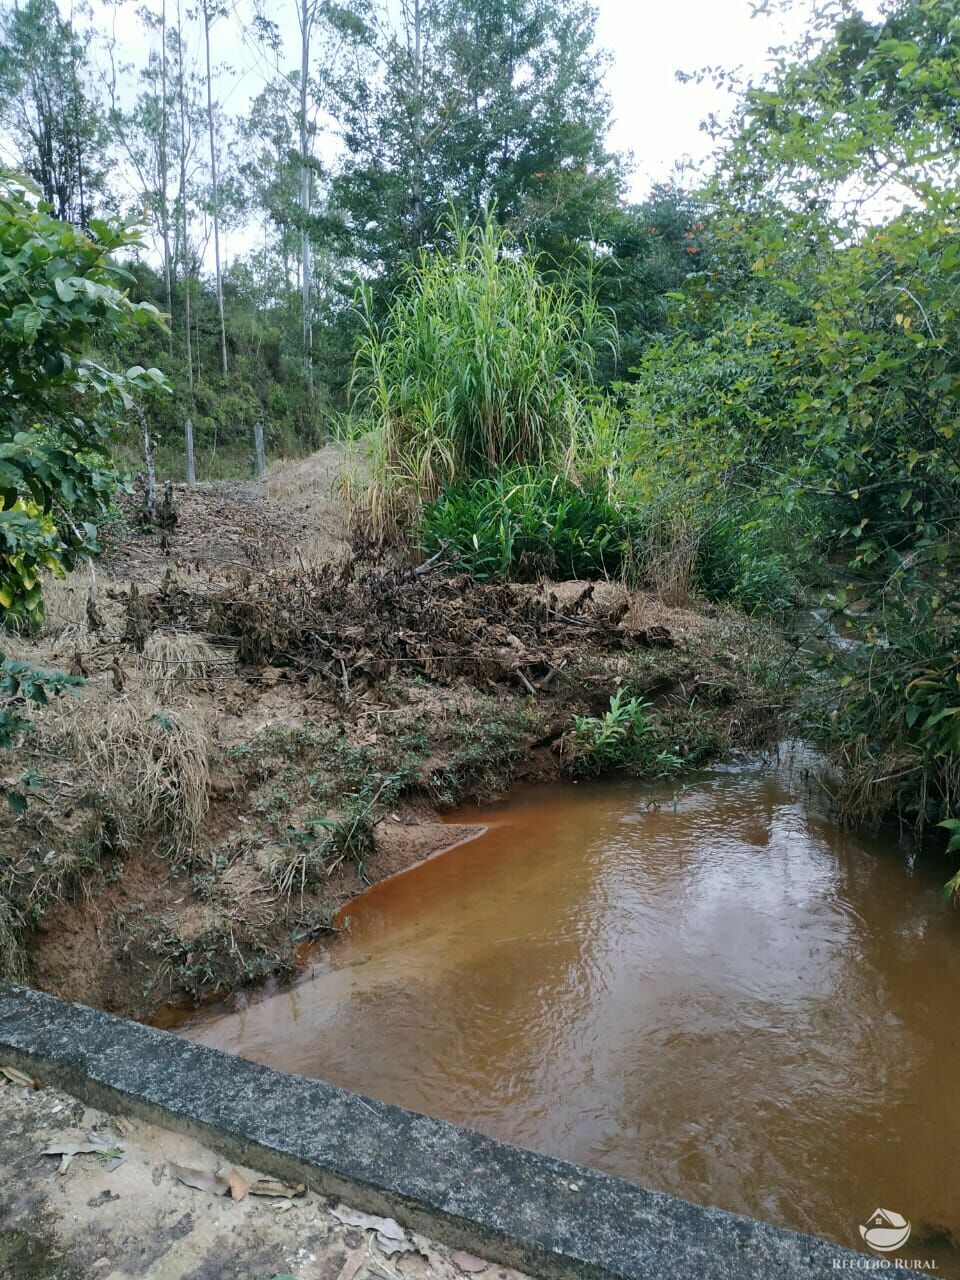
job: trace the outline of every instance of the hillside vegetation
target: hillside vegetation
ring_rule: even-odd
[[[133,1012],[286,968],[349,893],[449,840],[435,812],[523,777],[673,776],[722,751],[793,733],[817,744],[835,766],[829,782],[840,820],[867,827],[896,820],[942,861],[949,893],[960,883],[960,565],[957,151],[960,7],[954,0],[892,0],[876,18],[824,5],[762,83],[738,87],[707,178],[624,205],[622,164],[604,146],[608,114],[590,10],[576,0],[430,0],[393,27],[376,5],[312,6],[302,75],[266,83],[246,120],[231,122],[201,97],[182,29],[159,25],[133,113],[99,100],[84,40],[45,0],[5,13],[1,125],[18,146],[24,175],[5,174],[0,202],[0,599],[5,625],[0,732],[7,811],[0,840],[0,967],[61,991],[96,989],[101,1003]],[[133,137],[147,226],[96,216],[114,203],[108,158]],[[28,71],[36,62],[72,77],[58,133]],[[261,224],[263,248],[224,264],[219,235],[231,226]],[[328,170],[314,152],[320,110],[336,120],[346,147]],[[352,51],[353,80],[324,62],[330,43]],[[263,426],[270,468],[254,480],[254,426]],[[186,422],[191,422],[200,484],[186,484]],[[34,147],[36,121],[47,127],[57,166]],[[191,124],[205,126],[211,164],[201,165]],[[258,37],[282,47],[280,32],[260,13]]]

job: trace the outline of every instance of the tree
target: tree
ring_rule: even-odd
[[[158,33],[158,47],[150,51],[146,65],[140,69],[138,79],[141,89],[131,109],[121,105],[114,41],[109,41],[110,74],[108,83],[109,109],[107,118],[113,138],[129,165],[134,189],[135,212],[140,213],[152,223],[161,258],[166,314],[170,318],[167,336],[169,353],[173,355],[173,297],[174,253],[170,193],[173,167],[177,146],[171,144],[170,120],[176,106],[169,74],[170,46],[176,49],[176,33],[169,30],[167,19],[167,0],[162,0],[158,15],[145,6],[137,14],[146,27]]]
[[[214,246],[216,293],[220,330],[222,373],[228,374],[228,362],[223,297],[220,244],[220,209],[218,183],[218,170],[212,83],[210,39],[211,26],[216,18],[225,16],[225,10],[213,0],[201,0],[204,29],[204,39],[206,74],[207,118],[209,135],[211,200]]]
[[[189,166],[194,144],[193,123],[192,81],[186,62],[182,0],[176,0],[176,24],[174,44],[176,59],[175,89],[178,127],[178,184],[176,201],[178,252],[181,270],[185,351],[187,362],[189,392],[194,390],[194,357],[191,327],[191,299],[193,268],[193,254],[190,235],[190,219],[191,193],[189,177]]]
[[[132,303],[121,289],[124,279],[109,255],[139,241],[134,229],[89,219],[90,237],[54,217],[18,181],[5,177],[0,185],[0,310],[6,319],[0,330],[0,605],[6,625],[37,625],[43,616],[43,575],[62,575],[96,548],[96,520],[106,509],[117,482],[106,445],[112,426],[134,395],[148,393],[166,385],[160,371],[136,366],[119,373],[90,358],[90,346],[132,324],[152,324],[160,320],[153,306]],[[0,744],[7,745],[25,723],[18,709],[28,702],[41,703],[72,681],[61,673],[40,671],[0,656],[0,690],[8,701],[0,710]],[[10,803],[24,799],[14,791]]]
[[[23,7],[13,7],[0,16],[0,122],[11,136],[19,152],[24,171],[35,181],[56,216],[79,226],[86,226],[104,186],[106,133],[99,109],[85,88],[86,70],[84,42],[68,21],[62,20],[55,0],[27,0]]]
[[[489,206],[502,224],[519,222],[541,248],[551,221],[546,211],[563,204],[575,184],[581,193],[576,226],[565,229],[573,239],[587,237],[598,209],[616,190],[617,169],[603,142],[610,108],[602,85],[603,57],[594,51],[594,11],[578,0],[402,0],[397,25],[375,0],[356,0],[351,7],[332,8],[330,18],[347,49],[330,87],[345,146],[345,157],[330,192],[330,216],[339,219],[344,251],[367,266],[393,276],[397,266],[443,238],[444,219],[451,204],[461,218],[473,219]]]

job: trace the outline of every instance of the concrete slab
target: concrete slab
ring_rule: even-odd
[[[820,1240],[715,1209],[703,1208],[586,1168],[493,1141],[477,1133],[336,1088],[321,1081],[281,1073],[162,1032],[8,983],[0,983],[0,1059],[115,1115],[131,1115],[201,1141],[230,1160],[342,1200],[368,1212],[390,1215],[407,1227],[433,1239],[550,1280],[740,1280],[747,1277],[807,1280],[883,1265],[883,1275],[902,1279],[913,1274],[887,1259],[872,1259]]]

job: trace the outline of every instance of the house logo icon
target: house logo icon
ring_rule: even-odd
[[[911,1223],[901,1215],[891,1210],[877,1208],[866,1223],[860,1225],[859,1230],[862,1238],[871,1249],[883,1253],[893,1252],[905,1245],[911,1234]]]

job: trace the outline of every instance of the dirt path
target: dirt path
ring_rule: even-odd
[[[309,562],[335,561],[348,550],[347,513],[332,489],[342,457],[339,447],[332,444],[305,459],[273,465],[262,481],[227,481],[193,486],[175,485],[173,492],[179,522],[165,542],[155,531],[138,532],[133,528],[110,548],[101,562],[104,572],[114,578],[130,578],[143,582],[158,581],[168,570],[220,581],[228,570],[259,570],[288,561],[299,554]]]
[[[374,1230],[350,1223],[356,1212],[338,1202],[276,1183],[250,1167],[235,1167],[198,1142],[138,1120],[116,1119],[60,1092],[19,1087],[0,1074],[0,1275],[6,1280],[276,1280],[463,1280],[461,1262],[482,1280],[521,1280],[520,1273],[466,1256],[414,1233],[401,1233],[384,1247]],[[239,1199],[183,1184],[173,1167],[211,1177],[234,1174]],[[44,1150],[73,1143],[103,1149],[74,1156],[60,1173],[61,1157],[41,1155]]]

